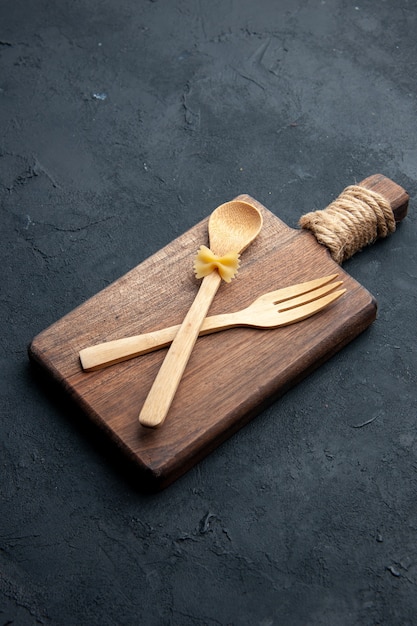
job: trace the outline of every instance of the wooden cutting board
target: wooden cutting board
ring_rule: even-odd
[[[238,198],[254,203],[263,212],[264,226],[256,241],[243,253],[239,275],[229,284],[222,283],[209,314],[229,312],[248,306],[259,294],[338,272],[347,290],[343,297],[322,312],[300,323],[272,330],[237,328],[199,338],[164,425],[156,430],[143,428],[138,422],[139,412],[166,353],[164,349],[94,372],[82,372],[78,351],[91,345],[180,323],[194,298],[200,283],[193,276],[193,261],[200,244],[208,245],[207,218],[38,335],[29,346],[29,356],[57,381],[85,412],[139,468],[138,481],[146,488],[159,489],[168,485],[244,425],[270,403],[311,372],[368,327],[376,317],[377,304],[373,296],[334,262],[326,248],[318,243],[310,232],[290,228],[253,198],[243,195]],[[403,212],[406,195],[403,189],[389,181],[387,189],[398,211]],[[386,184],[387,179],[380,177],[380,186]]]

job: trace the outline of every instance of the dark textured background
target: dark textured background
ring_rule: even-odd
[[[237,626],[404,625],[416,624],[417,590],[416,278],[417,274],[416,184],[417,4],[409,0],[240,0],[95,0],[2,0],[0,11],[1,395],[0,624]],[[379,299],[379,318],[365,333],[162,494],[144,495],[110,448],[57,393],[37,379],[27,361],[26,346],[35,335],[210,213],[217,205],[240,193],[249,193],[294,228],[303,212],[323,208],[347,185],[378,172],[393,178],[410,192],[410,214],[393,236],[358,255],[344,267]]]

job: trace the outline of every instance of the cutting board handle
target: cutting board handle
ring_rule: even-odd
[[[390,204],[396,223],[400,222],[406,217],[408,210],[409,196],[405,189],[390,179],[381,174],[375,174],[363,180],[358,185],[376,192],[380,194],[387,199]]]
[[[397,223],[401,221],[407,214],[409,197],[406,191],[395,182],[380,174],[376,174],[369,177],[358,184],[349,186],[324,210],[309,212],[300,218],[299,224],[303,229],[311,231],[319,243],[327,247],[333,259],[340,264],[368,245],[373,243],[376,239],[384,237],[395,231]]]

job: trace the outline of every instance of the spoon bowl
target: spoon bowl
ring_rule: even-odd
[[[236,200],[225,203],[216,208],[210,216],[208,225],[210,245],[213,252],[218,255],[222,255],[232,252],[236,252],[241,253],[248,247],[257,236],[262,228],[263,220],[261,213],[253,205],[243,201]]]

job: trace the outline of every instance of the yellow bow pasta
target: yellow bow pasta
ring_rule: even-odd
[[[212,272],[217,269],[221,277],[228,284],[237,273],[240,264],[238,252],[232,252],[220,257],[213,253],[208,247],[201,245],[194,262],[194,269],[196,278],[203,278]]]

